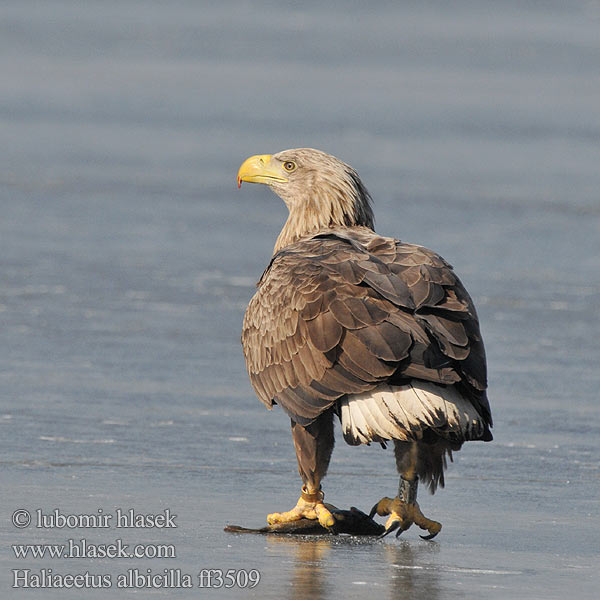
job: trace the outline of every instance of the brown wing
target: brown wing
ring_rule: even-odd
[[[257,395],[270,408],[274,402],[280,404],[294,421],[306,426],[343,395],[368,391],[383,381],[398,382],[413,378],[444,384],[457,384],[486,421],[492,423],[486,396],[486,361],[476,313],[471,300],[449,264],[430,250],[379,236],[364,228],[334,230],[292,244],[276,255],[263,276],[245,314],[242,341],[248,372]]]

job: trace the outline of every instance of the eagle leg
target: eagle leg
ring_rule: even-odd
[[[389,516],[385,526],[385,532],[379,537],[384,537],[397,529],[396,538],[414,524],[423,529],[428,531],[429,535],[419,537],[426,540],[431,540],[439,533],[442,527],[441,523],[429,519],[423,515],[417,502],[418,477],[416,473],[417,469],[419,451],[418,443],[412,442],[408,456],[408,465],[401,470],[401,475],[399,486],[398,496],[394,498],[384,497],[371,509],[370,515],[371,519],[376,513],[381,516]],[[402,458],[397,453],[397,460],[399,468],[402,463]]]
[[[301,496],[296,505],[292,510],[286,512],[268,514],[267,519],[269,525],[299,520],[303,518],[312,519],[317,519],[323,527],[331,530],[336,521],[330,509],[323,502],[324,495],[320,483],[326,474],[334,444],[333,425],[333,413],[331,409],[324,412],[310,424],[303,426],[293,421],[291,422],[292,434],[298,463],[299,473],[303,481]]]

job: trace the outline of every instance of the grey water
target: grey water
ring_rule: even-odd
[[[2,598],[199,598],[544,598],[597,598],[599,545],[600,173],[600,2],[471,1],[445,2],[257,2],[5,0],[0,4],[0,573]],[[476,301],[487,348],[495,441],[466,444],[448,471],[445,490],[419,496],[424,513],[444,523],[442,533],[432,543],[420,540],[413,528],[398,539],[301,538],[227,534],[225,524],[261,527],[268,512],[286,510],[296,502],[300,486],[287,418],[279,409],[267,413],[249,386],[239,342],[242,316],[286,216],[284,205],[263,186],[235,187],[236,168],[248,155],[301,146],[317,147],[343,158],[357,169],[374,198],[378,232],[431,247],[451,262]],[[348,448],[340,436],[324,486],[328,502],[365,509],[398,488],[392,452],[375,447]],[[171,558],[17,558],[14,544],[61,544],[70,539],[96,544],[171,544],[177,553]],[[117,510],[176,515],[177,528],[36,528],[36,510],[49,515],[115,514]],[[13,588],[15,571],[39,574],[44,568],[58,574],[106,574],[112,586],[102,589]],[[158,575],[171,568],[193,576],[194,588],[116,588],[117,577],[131,569]],[[235,588],[198,587],[198,572],[235,570]],[[14,527],[12,517],[19,508],[33,515],[30,527]],[[251,590],[244,576],[255,568],[261,581]]]

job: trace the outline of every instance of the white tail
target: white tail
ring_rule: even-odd
[[[470,402],[462,397],[453,386],[442,386],[422,381],[414,381],[409,384],[401,386],[392,386],[383,384],[368,392],[348,396],[341,400],[341,418],[343,435],[347,443],[353,445],[391,440],[407,441],[420,439],[424,429],[431,428],[442,437],[460,441],[479,437],[484,429],[482,419]]]

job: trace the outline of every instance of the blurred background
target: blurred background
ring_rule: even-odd
[[[135,566],[146,569],[259,568],[263,578],[255,590],[231,590],[228,597],[460,597],[593,598],[597,583],[599,417],[597,407],[600,320],[600,1],[319,2],[3,0],[0,8],[0,398],[2,583],[14,595],[11,569],[118,573]],[[302,146],[317,147],[354,165],[374,198],[377,232],[433,248],[453,264],[477,304],[488,354],[495,442],[466,445],[448,472],[446,490],[420,499],[424,512],[445,525],[436,543],[421,542],[413,531],[385,542],[278,540],[223,534],[226,522],[260,527],[267,513],[292,507],[300,487],[287,419],[281,411],[265,412],[248,383],[239,341],[242,316],[286,216],[284,204],[263,186],[236,187],[236,171],[246,156]],[[179,515],[176,532],[129,532],[127,542],[159,541],[177,543],[178,559],[135,561],[16,560],[9,544],[60,541],[83,532],[15,530],[9,515],[20,506],[77,513],[133,507],[144,514],[170,508]],[[381,496],[395,493],[397,483],[392,452],[373,448],[348,448],[340,438],[324,488],[329,502],[368,510]],[[136,591],[85,590],[85,597],[128,597]],[[91,536],[97,543],[115,541],[113,531]],[[43,598],[63,598],[61,590],[44,590]],[[158,597],[171,597],[168,590],[141,590]]]

